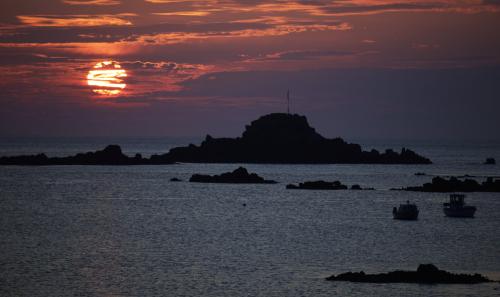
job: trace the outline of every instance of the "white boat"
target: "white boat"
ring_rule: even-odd
[[[393,217],[394,219],[405,220],[417,220],[418,218],[419,211],[416,205],[407,201],[406,204],[401,204],[400,203],[399,208],[394,207],[393,210]]]
[[[446,216],[451,217],[473,217],[476,211],[476,207],[467,205],[464,200],[466,196],[462,194],[451,194],[449,202],[443,204],[443,210]]]

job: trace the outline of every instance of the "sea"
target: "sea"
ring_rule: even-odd
[[[464,219],[444,217],[441,204],[448,199],[448,194],[393,191],[389,189],[420,185],[431,181],[433,176],[472,176],[480,182],[489,177],[500,177],[500,165],[482,165],[487,156],[500,161],[500,142],[470,141],[425,141],[346,139],[361,144],[364,150],[407,147],[433,160],[432,165],[346,165],[186,164],[144,166],[0,166],[0,296],[314,296],[500,296],[500,283],[466,285],[388,284],[367,284],[325,281],[326,277],[349,271],[376,273],[397,270],[415,270],[419,264],[432,263],[441,269],[459,273],[480,273],[492,279],[500,280],[500,193],[469,193],[466,202],[477,207],[476,218]],[[201,142],[201,138],[1,138],[0,156],[43,152],[50,156],[63,156],[101,149],[108,144],[119,144],[126,154],[140,153],[144,156],[164,153],[173,147]],[[239,165],[267,179],[277,180],[277,184],[250,185],[189,183],[188,179],[193,173],[214,174],[235,170]],[[285,190],[286,184],[313,180],[338,180],[347,185],[357,184],[374,190],[349,190],[325,191]],[[421,211],[417,221],[400,221],[392,219],[392,208],[408,201],[416,203]],[[180,178],[182,182],[169,182],[172,177]]]

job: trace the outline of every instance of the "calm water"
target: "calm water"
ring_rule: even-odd
[[[436,164],[414,166],[368,165],[245,165],[249,170],[281,183],[274,185],[233,185],[174,183],[168,181],[174,176],[185,180],[193,173],[219,173],[235,169],[238,165],[186,164],[166,166],[102,166],[0,167],[0,296],[375,296],[500,296],[500,284],[456,285],[360,284],[325,282],[324,277],[347,271],[381,272],[396,269],[415,269],[419,263],[433,263],[443,269],[460,272],[479,272],[500,280],[500,193],[475,193],[468,195],[468,202],[479,208],[475,219],[453,219],[444,217],[440,207],[447,195],[432,193],[389,192],[388,188],[422,184],[431,177],[413,175],[417,171],[431,174],[500,176],[500,166],[487,166],[479,164],[487,157],[500,158],[500,144],[442,143],[364,142],[366,148],[400,147],[405,145],[431,158]],[[10,140],[0,142],[0,155],[46,151],[50,155],[63,155],[100,148],[110,140],[63,140]],[[365,187],[375,187],[376,191],[288,191],[283,188],[288,183],[314,179],[339,180],[348,185],[357,183]],[[115,139],[111,142],[122,144],[127,153],[159,154],[174,145],[189,143],[179,139],[134,140]],[[417,222],[393,221],[391,215],[392,207],[407,200],[416,201],[421,211]]]

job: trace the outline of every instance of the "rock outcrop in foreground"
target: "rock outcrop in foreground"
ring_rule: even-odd
[[[208,175],[196,174],[192,175],[189,181],[191,182],[208,183],[225,183],[248,184],[274,184],[278,182],[271,180],[266,180],[254,173],[249,173],[244,167],[240,167],[232,172],[223,173],[219,175]]]
[[[305,116],[277,113],[263,116],[251,123],[243,133],[241,137],[235,138],[212,138],[209,134],[200,146],[192,145],[170,149],[169,153],[160,157],[178,162],[223,163],[284,163],[295,164],[300,163],[317,164],[340,163],[368,163],[391,164],[430,164],[430,160],[404,148],[398,153],[387,149],[383,154],[375,150],[367,151],[362,151],[360,145],[347,143],[342,138],[329,139],[325,138],[316,132],[314,128],[310,127]]]
[[[142,158],[141,154],[137,154],[133,157],[129,157],[122,152],[120,146],[116,145],[109,145],[102,150],[93,152],[81,153],[73,156],[63,157],[48,157],[44,154],[22,156],[4,157],[0,157],[0,165],[136,165],[153,164],[152,160],[147,158]],[[154,162],[154,164],[170,164],[173,162],[166,160],[162,160],[159,162]]]
[[[475,180],[471,179],[464,179],[463,181],[455,177],[452,177],[448,180],[441,177],[434,177],[431,183],[426,183],[421,186],[409,187],[394,190],[416,191],[423,192],[500,192],[500,179],[494,179],[490,177],[484,182],[480,183]]]
[[[325,279],[331,281],[345,281],[371,283],[415,283],[438,284],[473,284],[493,281],[479,274],[475,274],[471,275],[467,274],[456,274],[441,270],[432,264],[421,264],[416,271],[401,271],[399,270],[391,272],[378,274],[365,274],[363,271],[359,272],[349,272],[340,274],[336,276],[333,275]]]

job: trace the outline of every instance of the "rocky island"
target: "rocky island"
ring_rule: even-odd
[[[446,179],[441,177],[434,177],[431,183],[426,183],[421,186],[417,186],[409,187],[398,189],[391,189],[394,190],[415,191],[422,192],[500,192],[500,179],[493,179],[492,177],[488,177],[486,181],[480,183],[475,180],[471,179],[467,179],[461,180],[456,177],[451,177],[450,179]]]
[[[349,188],[345,185],[341,184],[341,182],[339,181],[330,182],[322,181],[308,181],[304,182],[297,185],[293,184],[288,184],[285,189],[297,189],[316,190],[344,190]]]
[[[46,165],[138,165],[153,164],[152,160],[147,158],[143,158],[140,154],[136,154],[134,157],[130,157],[124,154],[119,145],[109,145],[105,148],[94,152],[80,153],[73,156],[63,157],[48,157],[44,154],[6,157],[0,157],[0,165],[35,165],[39,166]],[[154,164],[172,164],[172,162],[162,159],[164,160],[155,160]]]
[[[220,174],[221,175],[209,175],[195,174],[191,176],[189,182],[210,183],[225,183],[248,184],[274,184],[278,182],[271,180],[266,180],[254,173],[249,173],[246,168],[240,167],[233,171]]]
[[[233,138],[214,138],[208,135],[202,143],[198,146],[192,144],[186,147],[172,148],[169,153],[160,157],[177,162],[212,163],[263,163],[312,164],[351,163],[394,164],[431,164],[430,160],[404,148],[398,153],[389,149],[382,153],[375,150],[363,151],[360,145],[348,143],[340,138],[328,139],[319,134],[308,123],[306,117],[295,114],[275,113],[260,117],[247,126],[241,137]]]
[[[260,117],[247,126],[241,137],[233,138],[213,138],[209,134],[199,146],[192,144],[188,146],[173,148],[167,153],[159,155],[153,155],[149,158],[143,158],[139,154],[134,157],[129,157],[123,154],[119,146],[113,145],[107,147],[101,151],[86,153],[68,157],[56,157],[50,158],[43,154],[26,156],[0,157],[0,165],[146,165],[153,165],[172,164],[178,162],[203,163],[238,163],[303,164],[330,164],[339,163],[362,164],[431,164],[430,160],[408,149],[402,148],[399,153],[389,149],[382,153],[376,150],[363,151],[360,145],[349,143],[340,138],[328,139],[319,134],[308,123],[306,117],[295,114],[275,113]]]
[[[349,272],[331,276],[325,279],[331,281],[344,281],[370,283],[413,283],[436,284],[475,284],[493,281],[479,274],[475,274],[471,275],[467,274],[455,274],[443,270],[439,270],[434,264],[420,264],[416,271],[404,271],[398,270],[386,273],[374,274],[365,274],[363,271],[359,272]]]
[[[288,184],[285,189],[290,189],[313,190],[347,190],[348,186],[344,185],[339,181],[328,182],[326,181],[321,180],[317,181],[308,181],[301,183],[297,185],[293,184]],[[373,188],[363,188],[359,185],[356,184],[351,186],[350,190],[373,190]]]

